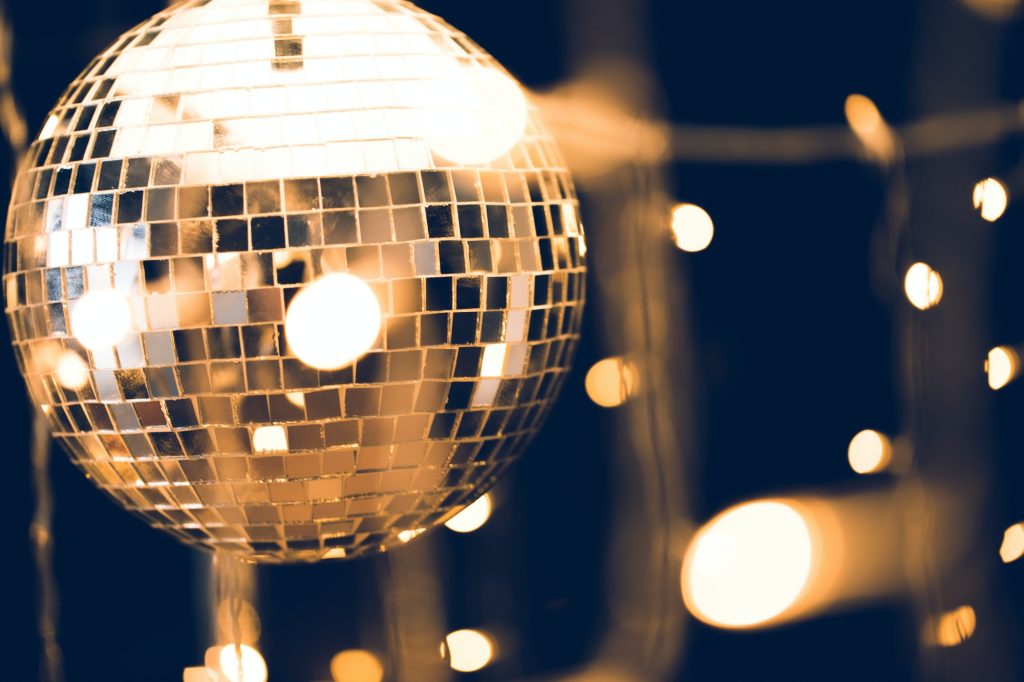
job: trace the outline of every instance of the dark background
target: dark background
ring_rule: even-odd
[[[883,185],[877,171],[847,161],[797,167],[676,164],[675,197],[704,206],[716,220],[716,239],[707,253],[679,256],[690,273],[694,302],[690,327],[696,349],[697,467],[688,474],[697,522],[744,498],[796,490],[855,490],[885,484],[855,477],[845,459],[849,438],[863,428],[899,431],[894,344],[889,308],[871,287],[868,243],[882,207]],[[504,629],[515,634],[512,652],[473,679],[509,680],[583,664],[593,652],[607,617],[604,591],[611,456],[605,414],[587,400],[582,384],[586,369],[608,352],[592,302],[576,370],[539,440],[502,490],[502,504],[485,530],[467,537],[438,532],[449,626]],[[938,2],[691,2],[652,0],[649,45],[671,119],[677,122],[767,126],[842,122],[842,102],[851,91],[869,94],[892,120],[903,121],[911,110],[914,47],[922,13]],[[61,638],[69,681],[178,680],[185,666],[201,664],[206,642],[200,556],[122,512],[90,485],[58,451],[54,458],[56,569],[61,596]],[[918,680],[918,629],[905,600],[861,606],[768,632],[729,634],[692,624],[679,680]],[[347,564],[260,569],[263,648],[274,681],[327,680],[331,655],[346,647],[382,648],[378,558]],[[14,31],[14,87],[34,133],[66,84],[118,34],[164,6],[156,0],[14,1],[7,4]],[[33,613],[35,577],[26,533],[32,509],[28,452],[31,417],[11,352],[3,351],[0,364],[6,395],[4,619],[4,679],[34,679],[38,650]],[[575,21],[552,0],[489,3],[431,0],[419,3],[467,32],[529,86],[544,90],[569,76],[565,36]],[[998,226],[974,225],[996,231],[995,298],[993,344],[1024,339],[1019,260],[1024,245],[1019,214],[1012,208]],[[1013,385],[997,396],[997,486],[990,492],[991,514],[1006,527],[1024,515],[1018,499],[1021,389]],[[1003,99],[1021,96],[1021,30],[1011,23],[1004,58]],[[1020,568],[1005,567],[1009,611],[1024,605]],[[1012,142],[1000,147],[994,175],[1016,166],[1018,151]],[[977,561],[996,564],[1001,528],[992,526],[991,553]],[[963,9],[964,23],[986,21]]]

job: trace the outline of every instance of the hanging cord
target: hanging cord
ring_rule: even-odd
[[[216,622],[221,604],[228,604],[229,621],[228,634],[230,640],[224,644],[234,647],[236,666],[235,680],[245,682],[242,648],[241,648],[243,636],[241,621],[245,587],[243,577],[244,566],[237,558],[224,552],[216,552],[213,559],[214,577],[216,592],[214,616]]]
[[[34,512],[29,530],[37,576],[36,617],[41,646],[40,679],[49,682],[63,681],[63,655],[58,640],[59,595],[54,573],[53,558],[54,549],[52,523],[54,506],[53,493],[49,470],[51,451],[49,426],[45,413],[35,409],[31,448],[31,465],[35,504]],[[0,0],[0,128],[10,148],[12,169],[17,169],[25,153],[28,139],[27,126],[14,94],[12,84],[13,31],[7,19],[6,1]]]
[[[53,535],[52,530],[53,506],[53,494],[49,476],[50,446],[49,424],[41,411],[36,411],[34,422],[32,450],[32,472],[36,504],[29,535],[33,546],[37,575],[37,622],[42,650],[40,665],[40,679],[49,682],[60,682],[64,679],[62,667],[63,656],[58,640],[58,616],[59,608],[57,587],[53,567]]]

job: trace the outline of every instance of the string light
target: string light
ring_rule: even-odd
[[[691,614],[705,622],[722,628],[747,628],[766,624],[780,617],[794,606],[810,582],[815,558],[815,545],[809,522],[794,504],[779,499],[747,503],[728,510],[713,519],[698,531],[687,550],[682,571],[682,592],[684,601]]]
[[[948,648],[960,645],[974,635],[977,623],[976,613],[970,605],[965,605],[943,614],[936,619],[931,620],[926,624],[923,639],[926,644]]]
[[[889,162],[895,157],[895,139],[892,131],[874,102],[866,96],[859,94],[852,94],[847,97],[844,108],[848,124],[866,150],[880,161]]]
[[[1018,523],[1006,529],[999,552],[1001,558],[1003,562],[1008,564],[1018,560],[1024,555],[1024,524]]]
[[[363,650],[345,650],[335,655],[331,662],[330,670],[334,682],[382,682],[384,675],[384,667],[379,658],[371,652]]]
[[[927,310],[938,305],[942,298],[944,289],[943,281],[939,273],[924,263],[916,263],[909,268],[904,281],[906,296],[913,306],[921,310]]]
[[[1012,348],[1005,346],[1000,346],[989,351],[985,365],[985,370],[987,374],[989,387],[994,390],[1000,390],[1015,380],[1020,374],[1021,366],[1019,354]]]
[[[75,337],[88,349],[95,352],[108,351],[125,337],[131,329],[131,313],[127,300],[115,290],[98,290],[88,292],[75,303],[71,312],[71,330]]]
[[[994,222],[1003,216],[1007,208],[1009,199],[1007,190],[1004,184],[998,180],[990,177],[977,183],[974,188],[973,195],[974,208],[979,210],[981,216],[985,221]]]
[[[54,368],[55,375],[59,384],[68,390],[80,390],[88,384],[90,374],[88,366],[76,352],[70,350],[61,353]]]
[[[220,674],[226,678],[228,682],[266,682],[268,675],[267,666],[261,654],[251,646],[244,644],[237,646],[230,644],[218,648],[216,659]],[[237,650],[241,650],[241,664],[240,666]]]
[[[691,204],[683,203],[673,208],[671,221],[674,240],[678,248],[684,251],[693,253],[703,251],[709,247],[714,237],[714,224],[710,215],[701,207]]]
[[[478,499],[445,523],[448,529],[461,534],[471,533],[481,528],[489,519],[492,513],[493,506],[491,494],[487,493]]]
[[[859,474],[869,474],[878,473],[885,470],[891,462],[892,456],[892,446],[888,437],[874,430],[864,430],[855,435],[848,446],[848,458],[851,468]]]
[[[589,371],[585,379],[585,388],[590,399],[599,406],[610,408],[617,407],[625,403],[628,399],[637,393],[639,381],[639,375],[635,366],[631,361],[620,356],[605,359],[595,364]]]
[[[290,303],[285,321],[285,333],[289,347],[300,360],[312,367],[323,370],[337,370],[352,364],[372,348],[381,330],[381,309],[373,291],[362,279],[346,273],[334,273],[325,276],[302,289]]]
[[[450,667],[457,672],[469,673],[478,671],[490,664],[494,656],[494,645],[491,639],[485,633],[470,629],[463,629],[448,634],[441,646],[441,656],[448,659]]]

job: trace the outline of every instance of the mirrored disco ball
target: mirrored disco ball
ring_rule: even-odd
[[[33,398],[78,466],[120,504],[181,539],[271,562],[349,557],[383,550],[449,518],[486,491],[534,435],[567,373],[576,342],[584,297],[584,243],[572,184],[558,151],[514,80],[471,40],[435,17],[397,0],[186,0],[127,33],[86,68],[51,113],[17,177],[5,238],[6,310],[20,367]]]

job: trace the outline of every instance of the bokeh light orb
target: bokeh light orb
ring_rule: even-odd
[[[182,540],[264,561],[310,561],[378,552],[442,523],[485,493],[535,434],[565,378],[577,339],[584,297],[584,240],[573,185],[560,153],[519,85],[488,54],[443,21],[399,0],[184,0],[125,34],[86,68],[51,112],[17,176],[5,237],[6,310],[19,363],[34,402],[46,411],[55,436],[94,483],[126,507]]]

